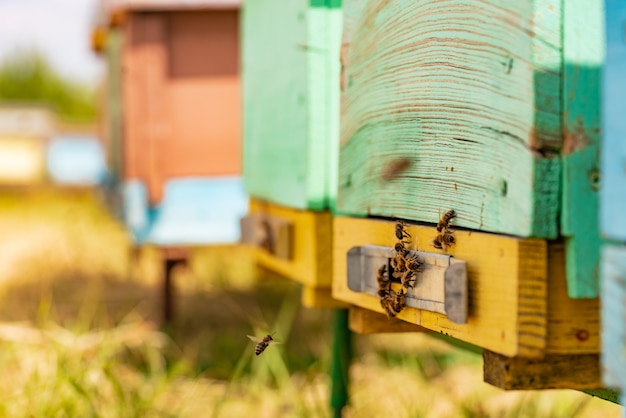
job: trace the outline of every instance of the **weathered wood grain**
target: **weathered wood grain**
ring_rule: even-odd
[[[249,214],[255,215],[280,218],[291,223],[293,241],[291,251],[292,256],[289,260],[276,257],[261,249],[256,249],[255,254],[258,263],[264,268],[301,283],[306,286],[325,288],[330,288],[332,269],[331,251],[332,239],[332,217],[329,211],[317,212],[300,210],[277,205],[251,198]]]
[[[556,0],[467,2],[463,1],[349,0],[344,3],[344,32],[342,49],[341,142],[337,209],[339,213],[353,215],[376,215],[435,222],[442,211],[453,208],[459,213],[458,224],[469,228],[524,236],[553,237],[557,235],[558,196],[560,163],[554,152],[561,146],[561,2]],[[401,166],[405,166],[391,178],[386,174]]]
[[[545,353],[547,334],[547,272],[548,253],[546,241],[536,239],[523,239],[466,231],[455,231],[456,243],[447,253],[468,263],[469,313],[467,324],[456,324],[450,321],[442,314],[407,307],[399,314],[398,318],[496,352],[511,356],[520,355],[531,357],[541,357]],[[356,306],[381,313],[381,308],[377,297],[351,291],[347,283],[347,252],[352,246],[375,245],[391,246],[395,243],[394,222],[343,217],[335,217],[333,227],[333,297]],[[415,248],[436,253],[440,251],[433,248],[430,243],[436,234],[436,228],[410,225],[406,228],[412,235]]]
[[[389,319],[383,314],[354,306],[350,306],[349,311],[349,324],[350,330],[356,333],[361,334],[388,333],[411,332],[433,332],[426,328],[397,319],[393,318]]]
[[[566,238],[566,270],[569,296],[575,298],[592,298],[598,295],[600,240],[598,221],[598,193],[600,180],[599,161],[600,123],[600,75],[604,52],[604,43],[603,0],[575,0],[563,2],[563,54],[564,58],[563,77],[563,126],[564,132],[563,155],[563,178],[561,232]]]
[[[338,53],[340,41],[341,9],[330,7],[323,2],[267,0],[245,2],[242,19],[244,103],[244,169],[247,191],[253,196],[279,204],[301,209],[324,210],[334,203],[336,181],[331,182],[331,176],[336,174],[338,131]]]
[[[600,363],[598,354],[575,355],[551,355],[541,359],[529,359],[517,357],[509,358],[484,349],[483,353],[484,369],[484,381],[505,390],[556,389],[597,389],[603,387],[600,377]]]

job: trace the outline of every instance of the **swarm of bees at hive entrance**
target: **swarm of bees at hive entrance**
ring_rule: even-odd
[[[273,339],[272,335],[269,334],[262,338],[254,337],[256,336],[246,335],[249,339],[257,343],[255,347],[255,353],[257,357],[264,352],[267,347],[271,344],[283,344]]]
[[[416,279],[416,273],[422,271],[422,262],[418,256],[414,254],[410,254],[410,249],[406,247],[411,243],[411,236],[405,229],[405,223],[398,221],[395,227],[395,235],[398,240],[394,247],[395,254],[390,261],[391,271],[387,271],[387,265],[385,264],[379,267],[377,273],[378,291],[377,293],[380,299],[380,304],[388,318],[395,317],[405,306],[405,300],[407,289],[412,288]],[[391,286],[392,282],[392,278],[398,280],[402,286],[398,292],[392,290]]]
[[[455,243],[455,239],[453,235],[451,230],[449,229],[451,220],[456,217],[456,212],[452,209],[443,214],[438,223],[437,228],[438,234],[433,240],[433,246],[437,249],[441,249],[446,252],[447,247]]]

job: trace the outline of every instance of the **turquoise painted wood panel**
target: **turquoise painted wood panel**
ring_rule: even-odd
[[[564,42],[563,47],[564,64],[563,71],[563,119],[564,139],[562,151],[563,177],[561,232],[566,238],[566,273],[569,296],[573,298],[593,298],[598,296],[600,248],[601,244],[598,221],[600,171],[599,163],[601,112],[600,94],[601,88],[600,74],[604,57],[604,0],[569,0],[564,2],[563,19]]]
[[[238,177],[191,178],[180,178],[169,180],[165,185],[163,200],[155,207],[149,206],[145,184],[138,180],[126,181],[123,186],[124,204],[124,219],[131,232],[136,243],[165,246],[223,244],[232,244],[238,242],[240,237],[240,219],[246,214],[248,207],[248,199],[244,192],[242,178]]]
[[[626,218],[623,211],[626,206],[626,110],[626,3],[622,0],[605,0],[606,54],[602,77],[602,135],[601,158],[600,221],[602,236],[615,243],[606,243],[602,248],[601,262],[602,334],[602,352],[603,380],[607,386],[620,389],[623,402],[626,391],[626,248]]]
[[[349,0],[344,2],[344,29],[342,53],[341,134],[337,210],[340,214],[396,217],[436,223],[443,211],[453,208],[458,212],[457,225],[474,229],[525,236],[552,238],[558,235],[561,127],[562,9],[560,0],[490,0],[486,1],[442,0],[416,1],[408,0]]]
[[[326,209],[334,205],[335,191],[331,179],[336,172],[338,133],[338,89],[341,10],[335,2],[299,0],[286,2],[278,0],[259,0],[245,3],[242,12],[242,75],[244,95],[244,175],[246,190],[252,196],[287,206],[303,209]]]

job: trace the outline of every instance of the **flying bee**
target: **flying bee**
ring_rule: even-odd
[[[255,353],[257,356],[264,352],[267,347],[271,344],[282,344],[282,343],[274,340],[272,336],[272,335],[269,334],[267,335],[261,339],[254,336],[248,335],[247,336],[249,339],[253,341],[258,343],[255,347]]]
[[[455,243],[455,239],[453,235],[449,232],[444,232],[439,234],[434,238],[433,242],[433,246],[438,249],[443,249],[441,250],[446,251],[447,246],[449,246]]]
[[[437,231],[441,233],[444,229],[448,231],[449,225],[451,220],[456,217],[456,213],[454,209],[451,209],[443,214],[437,225]]]

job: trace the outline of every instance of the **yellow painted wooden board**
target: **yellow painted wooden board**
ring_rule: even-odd
[[[432,332],[423,327],[394,318],[388,319],[385,315],[355,306],[349,307],[349,327],[351,331],[360,334],[389,333],[420,332]]]
[[[442,314],[405,307],[398,318],[508,356],[541,357],[545,352],[547,332],[547,241],[536,239],[522,239],[468,231],[457,231],[454,233],[457,243],[447,253],[468,262],[469,304],[469,318],[467,324],[454,324]],[[333,298],[382,313],[378,298],[348,290],[346,254],[351,247],[369,244],[391,246],[395,243],[394,222],[377,220],[336,217],[334,221]],[[435,227],[407,226],[413,238],[411,249],[439,253],[430,243],[436,234]]]
[[[259,248],[255,250],[258,263],[263,267],[307,286],[330,288],[332,271],[331,265],[332,225],[332,217],[330,211],[317,212],[293,209],[269,203],[255,199],[250,199],[250,213],[262,215],[279,217],[292,223],[292,258],[288,260],[278,258]]]
[[[537,357],[544,355],[577,354],[599,354],[599,299],[572,299],[568,297],[565,275],[564,243],[525,239],[468,231],[455,231],[456,243],[447,253],[468,262],[469,278],[470,317],[467,325],[452,324],[444,315],[407,308],[399,315],[401,319],[508,356]],[[347,286],[346,253],[353,246],[370,244],[391,246],[395,241],[394,222],[377,220],[336,217],[334,221],[334,248],[333,297],[368,309],[382,312],[377,298],[350,291]],[[436,232],[434,226],[409,226],[408,230],[414,237],[414,244],[418,250],[439,253],[430,243]],[[383,327],[377,332],[386,332]]]
[[[565,270],[565,248],[563,243],[550,243],[548,251],[549,266],[548,311],[548,338],[546,352],[550,354],[594,354],[600,352],[600,303],[598,298],[590,299],[574,299],[568,297]]]

